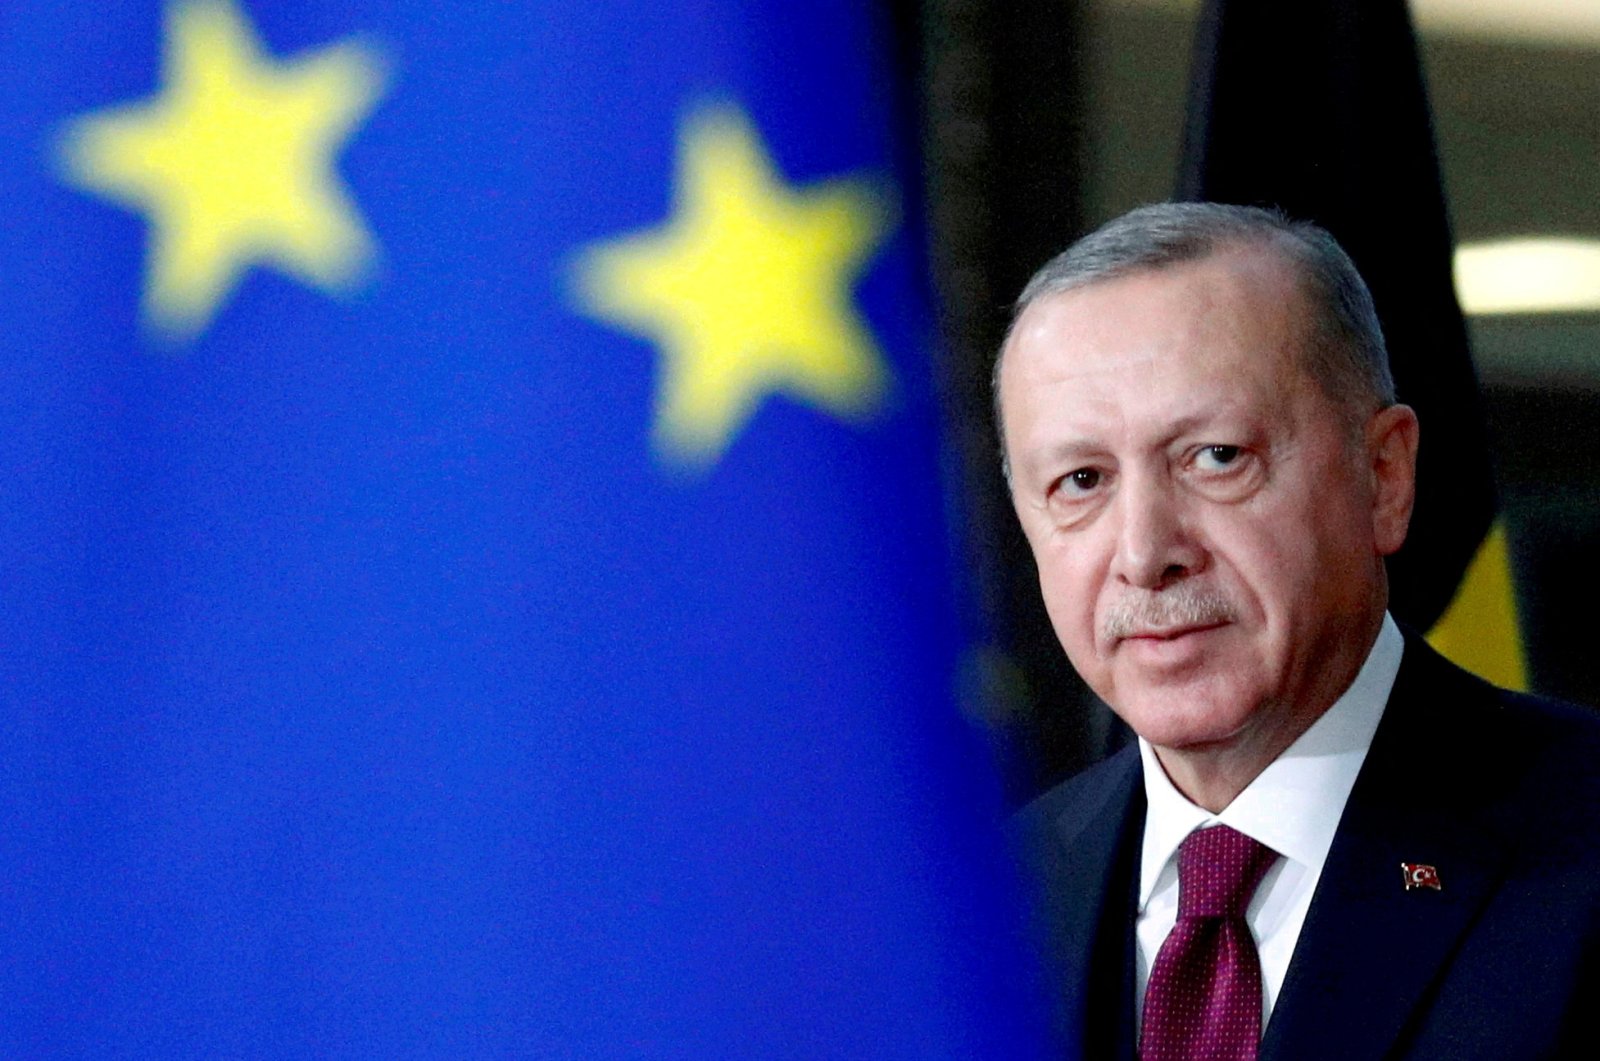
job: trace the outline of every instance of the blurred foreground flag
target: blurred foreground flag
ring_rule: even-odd
[[[0,1035],[9,1054],[42,1057],[1012,1057],[1033,1055],[1029,985],[990,820],[998,797],[955,705],[953,661],[960,651],[917,237],[897,182],[882,33],[865,2],[457,5],[180,0],[78,8],[22,2],[0,14],[0,197],[5,206],[0,523]]]

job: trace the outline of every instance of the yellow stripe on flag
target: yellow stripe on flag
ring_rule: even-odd
[[[1466,573],[1448,609],[1427,635],[1428,643],[1457,664],[1498,685],[1524,691],[1527,687],[1521,636],[1517,620],[1506,538],[1502,524],[1497,521],[1485,538]]]

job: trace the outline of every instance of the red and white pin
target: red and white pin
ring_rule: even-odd
[[[1427,888],[1437,891],[1442,890],[1440,879],[1436,867],[1427,864],[1402,862],[1405,890],[1409,891],[1414,889]]]

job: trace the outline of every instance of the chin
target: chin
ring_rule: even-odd
[[[1107,698],[1113,709],[1137,734],[1158,747],[1179,749],[1227,743],[1245,730],[1256,713],[1254,698],[1218,689],[1162,688],[1157,690],[1139,689],[1116,700]]]

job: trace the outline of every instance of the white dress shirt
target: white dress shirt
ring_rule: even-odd
[[[1151,968],[1159,948],[1176,922],[1179,893],[1176,855],[1180,843],[1196,828],[1225,823],[1282,855],[1266,873],[1245,914],[1258,946],[1264,991],[1262,1028],[1270,1018],[1338,823],[1389,696],[1400,663],[1404,639],[1387,613],[1372,649],[1352,685],[1311,727],[1246,787],[1221,813],[1214,815],[1191,802],[1171,784],[1148,741],[1139,739],[1148,808],[1142,846],[1137,934],[1136,1009],[1140,1021]]]

